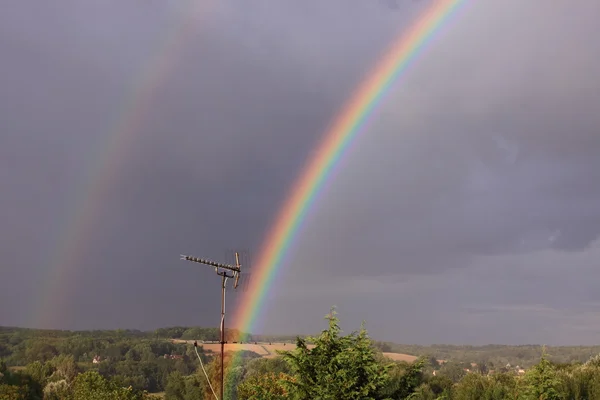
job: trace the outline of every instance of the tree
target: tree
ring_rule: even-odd
[[[23,387],[12,385],[0,384],[0,400],[27,400],[27,389]]]
[[[436,398],[446,396],[446,397],[450,396],[450,393],[453,386],[453,381],[446,376],[441,375],[437,375],[430,378],[428,382],[428,385],[436,396]]]
[[[476,365],[478,366],[476,367],[478,372],[483,375],[487,375],[489,371],[489,370],[485,362],[482,362]]]
[[[279,352],[289,364],[292,372],[293,380],[283,381],[284,386],[289,389],[291,397],[297,399],[311,399],[334,400],[373,399],[386,382],[388,367],[377,362],[371,340],[362,324],[359,332],[354,332],[347,336],[341,336],[334,307],[326,318],[330,326],[317,337],[297,338],[296,349],[289,351],[283,351]],[[312,349],[308,349],[306,340],[311,340],[316,346]]]
[[[185,396],[186,392],[185,382],[182,374],[176,371],[168,375],[165,391],[165,399],[170,400],[185,400]]]
[[[65,379],[57,381],[48,383],[44,388],[43,395],[44,400],[61,400],[68,399],[70,395],[70,389],[69,385]]]
[[[434,356],[430,356],[429,358],[428,356],[428,362],[431,367],[435,370],[439,369],[440,365],[439,361]]]
[[[484,399],[488,391],[489,386],[489,381],[486,377],[479,374],[467,374],[456,386],[453,391],[452,400],[475,400]]]
[[[278,400],[289,399],[288,390],[283,382],[292,382],[295,380],[290,375],[283,373],[276,374],[271,372],[260,375],[252,375],[238,386],[237,393],[239,400]]]
[[[57,349],[53,346],[44,342],[40,341],[35,341],[26,347],[25,353],[26,357],[29,362],[40,361],[44,362],[51,359],[59,354]]]
[[[277,375],[281,373],[290,374],[290,368],[287,362],[281,357],[277,357],[275,358],[262,358],[250,359],[245,366],[244,379],[250,378],[250,377],[263,375],[271,373]]]
[[[528,371],[525,376],[523,381],[524,385],[523,391],[524,395],[524,399],[539,400],[558,400],[563,399],[562,393],[559,390],[561,383],[558,377],[555,369],[548,358],[544,347],[540,362]]]
[[[391,368],[389,380],[386,383],[384,387],[380,390],[379,395],[384,398],[397,399],[407,399],[424,383],[423,374],[423,370],[427,362],[426,358],[420,358],[411,364],[397,363]]]
[[[459,363],[451,362],[446,362],[440,369],[440,374],[449,377],[452,381],[456,383],[460,381],[466,374],[463,367]]]
[[[104,379],[101,375],[94,371],[89,371],[82,374],[78,375],[73,384],[72,400],[138,400],[142,397],[136,393],[130,388],[120,388]]]
[[[52,372],[49,378],[50,381],[57,381],[64,380],[68,383],[72,382],[79,373],[79,369],[72,355],[66,355],[62,354],[55,357],[48,362]]]

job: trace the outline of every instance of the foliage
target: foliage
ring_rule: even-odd
[[[398,344],[389,342],[375,342],[375,346],[388,352],[418,355],[428,355],[440,360],[451,360],[458,363],[475,363],[479,365],[484,364],[490,369],[499,369],[507,364],[529,368],[539,361],[541,345],[501,345],[493,344],[481,346],[461,345],[447,345],[439,344],[427,346]],[[554,363],[582,363],[587,361],[592,355],[600,353],[600,346],[560,346],[552,347],[548,346],[547,350],[549,354],[548,359]]]
[[[101,375],[94,371],[89,371],[82,374],[78,375],[73,384],[72,393],[70,399],[73,400],[137,400],[143,397],[134,391],[131,387],[127,388],[119,387],[103,378]]]
[[[544,349],[540,362],[527,372],[523,380],[524,387],[523,394],[523,398],[529,400],[559,400],[564,398],[564,394],[559,390],[561,382],[557,374],[556,369],[548,359]]]
[[[61,380],[59,381],[51,382],[47,384],[44,388],[43,396],[44,400],[58,400],[65,399],[69,398],[71,389],[69,383],[65,380]]]
[[[396,363],[391,369],[389,378],[384,386],[379,390],[379,398],[400,399],[407,399],[417,391],[417,389],[421,387],[424,381],[423,371],[427,361],[425,358],[421,358],[411,364],[403,362]]]
[[[278,374],[271,372],[268,373],[253,375],[248,378],[238,386],[237,390],[238,400],[277,400],[288,399],[289,394],[285,384],[286,381],[290,383],[295,381],[293,377],[287,374],[281,372]]]
[[[282,382],[289,390],[293,398],[302,399],[329,399],[334,400],[357,399],[374,399],[376,394],[385,383],[387,378],[387,367],[377,362],[372,344],[363,325],[359,332],[355,332],[347,336],[342,336],[334,308],[326,318],[329,323],[329,328],[325,330],[317,337],[311,338],[315,345],[313,349],[308,349],[306,342],[303,338],[297,338],[296,350],[280,352],[291,367],[292,376],[296,379]]]
[[[363,324],[359,331],[343,337],[333,308],[331,314],[327,316],[328,328],[315,337],[296,338],[296,347],[273,358],[255,358],[255,354],[237,353],[242,363],[232,365],[232,353],[227,353],[225,359],[225,400],[375,399],[380,400],[556,400],[561,399],[583,400],[600,399],[600,354],[600,347],[553,347],[551,356],[537,346],[402,346],[391,343],[376,343],[369,338]],[[134,400],[150,399],[148,392],[163,392],[166,400],[214,399],[191,345],[173,340],[190,338],[208,340],[215,337],[216,329],[179,327],[165,328],[150,332],[120,330],[76,332],[62,331],[44,331],[0,327],[0,400],[93,400],[97,399]],[[201,346],[197,349],[216,392],[219,388],[221,360],[217,354],[203,351]],[[423,355],[413,363],[392,361],[383,354],[389,351]],[[259,337],[246,335],[246,340]]]
[[[0,400],[27,400],[27,388],[20,386],[11,385],[5,384],[0,384]]]

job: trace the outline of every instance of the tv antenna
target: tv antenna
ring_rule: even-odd
[[[221,311],[220,334],[221,373],[220,382],[220,399],[224,400],[224,348],[226,343],[225,338],[225,296],[227,283],[228,279],[234,279],[233,287],[235,291],[241,284],[242,291],[246,289],[249,278],[249,273],[242,273],[242,264],[240,264],[240,252],[236,251],[234,252],[235,264],[230,264],[220,263],[192,256],[181,255],[179,259],[183,260],[198,263],[214,267],[215,272],[221,277]],[[248,253],[245,252],[246,259],[244,263],[248,263]]]

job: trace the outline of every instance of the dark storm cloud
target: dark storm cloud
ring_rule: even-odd
[[[2,309],[0,324],[35,325],[34,315],[46,301],[55,326],[81,328],[130,327],[150,328],[167,324],[211,324],[212,308],[203,306],[217,291],[211,271],[177,261],[182,251],[221,260],[227,247],[259,249],[267,226],[272,223],[279,206],[324,128],[374,57],[381,53],[400,18],[390,19],[384,10],[361,1],[341,9],[342,2],[323,6],[315,1],[302,10],[293,5],[274,7],[260,1],[247,8],[227,2],[155,2],[133,3],[64,1],[61,8],[13,2],[0,17],[0,51],[3,61],[2,76],[0,152],[2,196],[2,301],[14,306]],[[71,266],[56,266],[75,211],[86,201],[86,190],[95,171],[102,177],[108,162],[118,162],[118,173],[96,209],[93,224],[75,235],[84,235],[83,248],[65,250],[82,254]],[[116,150],[126,155],[122,161],[103,151],[123,116],[141,115],[132,148]],[[56,279],[58,270],[70,271],[56,287],[68,289],[66,310],[52,310],[52,299],[43,298],[49,280]],[[140,82],[156,86],[144,99],[130,99]],[[352,31],[358,19],[369,26],[366,34]],[[161,53],[164,44],[174,37],[176,47]]]
[[[600,231],[600,160],[597,156],[600,146],[598,109],[600,46],[589,34],[599,10],[596,2],[582,2],[577,10],[580,19],[564,13],[558,5],[544,6],[513,1],[498,3],[470,3],[461,14],[460,19],[418,62],[419,67],[407,73],[346,157],[342,171],[326,187],[284,269],[285,282],[273,293],[272,314],[300,313],[297,301],[310,294],[312,304],[337,304],[348,311],[351,323],[366,317],[383,336],[395,330],[407,341],[500,342],[589,342],[598,328],[584,304],[595,300],[591,289],[597,278],[592,265]],[[500,319],[483,311],[475,319],[461,308],[486,304],[506,311]],[[551,316],[536,313],[536,304],[554,310]],[[313,315],[292,324],[303,327]],[[273,326],[291,326],[291,321],[279,324],[274,319]]]
[[[587,18],[574,22],[551,7],[545,8],[511,5],[469,5],[454,27],[419,62],[420,67],[408,73],[345,160],[347,167],[329,187],[313,221],[328,221],[312,224],[313,237],[302,239],[309,244],[302,250],[313,249],[318,254],[336,253],[340,273],[356,274],[368,264],[374,273],[386,275],[397,258],[398,272],[422,272],[466,265],[465,257],[481,254],[521,253],[548,247],[572,251],[584,250],[600,234],[600,160],[596,154],[600,148],[599,119],[595,110],[598,103],[600,49],[596,42],[581,46],[572,44],[585,40],[589,31]],[[538,12],[548,15],[531,30],[529,16]],[[350,247],[362,249],[361,254],[339,252],[339,247]],[[573,27],[565,31],[554,28],[559,22]],[[558,42],[552,51],[539,43]],[[483,28],[479,25],[493,14],[495,19]],[[597,6],[587,2],[583,8],[597,11]],[[509,21],[513,22],[509,36],[504,28]]]
[[[324,277],[301,280],[298,285],[287,284],[268,309],[280,318],[273,322],[279,331],[293,331],[295,326],[310,332],[309,321],[316,321],[327,309],[326,305],[338,305],[344,329],[348,331],[356,329],[365,318],[369,329],[378,338],[406,343],[457,343],[476,344],[499,343],[545,343],[551,345],[563,345],[575,343],[593,344],[598,331],[598,300],[596,283],[600,277],[596,264],[600,242],[596,242],[586,252],[570,253],[550,249],[520,254],[497,256],[477,256],[468,267],[447,269],[436,274],[374,276],[348,277],[341,274],[336,280]]]
[[[0,124],[1,251],[0,300],[0,325],[29,325],[44,279],[53,279],[52,265],[74,208],[81,205],[90,169],[110,159],[101,151],[124,111],[134,112],[128,97],[153,67],[152,60],[169,61],[150,96],[132,147],[127,149],[96,216],[68,282],[68,309],[57,312],[56,326],[72,328],[150,327],[192,324],[214,325],[218,318],[217,279],[211,270],[177,260],[181,252],[222,260],[227,247],[249,248],[256,258],[267,229],[326,127],[394,38],[429,2],[330,1],[274,2],[182,2],[84,3],[66,0],[62,7],[15,3],[0,15]],[[352,330],[365,318],[375,338],[408,342],[586,342],[593,336],[596,274],[593,265],[600,230],[599,97],[600,48],[594,37],[598,4],[589,0],[565,13],[557,3],[542,7],[515,1],[471,3],[456,15],[393,89],[341,163],[334,179],[328,181],[279,271],[261,332],[313,333],[331,304],[339,305],[343,324]],[[192,22],[168,60],[160,59],[160,45],[187,20]]]

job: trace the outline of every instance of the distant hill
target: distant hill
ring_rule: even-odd
[[[541,345],[492,345],[480,346],[458,345],[442,345],[438,344],[429,346],[411,345],[374,341],[375,346],[387,356],[395,360],[412,361],[420,356],[442,360],[502,366],[508,364],[527,367],[539,361]],[[219,341],[219,329],[210,327],[172,327],[162,328],[152,331],[128,330],[89,330],[85,331],[47,330],[0,326],[0,357],[3,357],[3,351],[9,347],[11,342],[37,338],[55,338],[84,337],[92,339],[127,338],[163,339],[174,342],[187,342],[195,340],[208,341]],[[297,338],[292,335],[255,335],[234,330],[226,330],[226,341],[231,342],[227,346],[228,350],[247,350],[263,357],[272,357],[276,355],[276,350],[292,349]],[[555,347],[547,346],[547,351],[552,361],[561,363],[584,362],[594,355],[600,354],[600,346],[565,346]],[[217,351],[218,344],[203,344],[206,351]],[[240,339],[244,344],[233,344]]]

